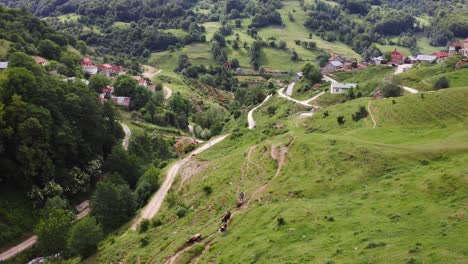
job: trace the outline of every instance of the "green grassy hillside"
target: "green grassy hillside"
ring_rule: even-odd
[[[464,87],[468,85],[468,68],[465,67],[460,69],[456,69],[455,64],[462,58],[458,56],[453,56],[448,59],[442,63],[434,64],[428,64],[424,63],[415,65],[415,66],[404,73],[395,77],[399,81],[404,85],[417,89],[422,90],[432,90],[434,83],[441,77],[446,77],[450,83],[450,87]]]
[[[370,108],[378,123],[374,130],[369,116],[355,123],[350,116],[361,106],[367,106],[369,97],[322,109],[311,118],[299,118],[294,112],[302,110],[275,96],[254,115],[258,122],[254,132],[242,128],[228,139],[195,158],[193,167],[200,168],[183,176],[187,179],[183,184],[180,177],[164,203],[162,210],[149,230],[143,233],[124,231],[101,243],[99,254],[91,262],[115,262],[123,259],[128,263],[162,263],[181,248],[189,237],[200,232],[206,239],[178,255],[174,263],[193,263],[197,257],[199,263],[370,263],[383,263],[391,259],[393,263],[460,263],[466,261],[467,246],[465,233],[468,227],[465,205],[468,163],[468,133],[466,129],[468,118],[468,87],[423,94],[424,98],[417,94],[393,99],[373,101]],[[235,208],[236,197],[243,190],[252,201],[247,207],[235,213],[226,233],[216,233],[223,211]],[[265,107],[279,105],[276,115],[268,116]],[[338,115],[345,115],[346,122],[341,126],[335,121]],[[274,128],[280,122],[285,128]],[[280,153],[285,153],[283,164]]]

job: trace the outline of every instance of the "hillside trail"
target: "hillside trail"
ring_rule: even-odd
[[[284,148],[279,147],[281,143],[272,146],[271,157],[278,162],[278,166],[275,175],[269,180],[264,184],[255,190],[250,197],[245,205],[242,206],[236,210],[234,208],[230,219],[228,223],[239,213],[243,210],[249,207],[254,198],[265,191],[269,184],[281,173],[282,169],[286,162],[286,155],[289,149],[295,138],[291,138]],[[216,230],[207,236],[201,239],[203,241],[207,241],[200,255],[197,256],[193,261],[193,263],[198,263],[201,256],[207,252],[214,241],[216,234],[220,231]],[[194,243],[190,245],[185,245],[179,249],[176,253],[169,257],[165,264],[172,264],[176,261],[178,257],[192,248],[198,243]],[[255,146],[249,148],[247,158],[247,163],[255,164],[249,160],[251,152],[257,147]],[[243,181],[245,175],[240,177]],[[241,169],[242,173],[247,173]]]
[[[372,100],[370,100],[368,104],[368,111],[371,117],[372,123],[373,121],[373,127],[371,128],[375,128],[377,124],[375,120],[374,116],[371,110],[371,104]]]
[[[398,65],[398,66],[393,74],[393,75],[397,75],[405,72],[405,71],[413,66],[413,64],[401,64],[403,65]],[[408,87],[406,86],[402,86],[403,89],[408,92],[414,94],[419,93],[419,91],[413,88]]]
[[[122,123],[120,123],[122,127],[125,134],[125,136],[122,142],[122,147],[126,150],[128,150],[128,147],[130,142],[131,132],[130,128],[126,125]]]
[[[161,73],[162,71],[162,69],[158,69],[149,65],[142,65],[144,70],[143,74],[142,72],[143,77],[145,77],[151,80],[152,80],[153,77]],[[164,97],[165,100],[167,100],[171,97],[173,93],[172,89],[166,86],[163,86],[163,90],[162,90]]]
[[[306,100],[301,101],[293,98],[289,96],[284,93],[284,88],[280,88],[277,92],[278,92],[278,96],[281,98],[283,98],[296,103],[299,104],[300,104],[306,107],[320,108],[319,106],[310,104],[311,102],[315,100],[319,97],[325,93],[323,92],[318,95]]]
[[[218,143],[224,140],[230,134],[226,134],[212,139],[201,146],[189,154],[185,158],[174,163],[169,169],[165,180],[163,184],[153,196],[150,201],[143,209],[137,218],[133,222],[131,229],[136,231],[136,229],[143,219],[150,219],[154,217],[159,211],[164,200],[181,167],[189,161],[193,157],[191,156],[197,155],[212,147]]]
[[[248,112],[248,130],[249,128],[251,130],[255,128],[256,124],[255,119],[254,121],[253,115],[254,111],[255,111],[267,102],[272,96],[272,94],[270,94],[263,100],[264,101],[252,109]]]

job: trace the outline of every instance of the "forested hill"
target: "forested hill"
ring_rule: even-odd
[[[8,69],[0,72],[0,187],[27,193],[35,204],[40,205],[50,197],[63,196],[71,197],[80,192],[87,191],[94,177],[90,170],[90,162],[102,159],[122,135],[121,127],[114,120],[115,110],[112,104],[101,105],[95,93],[81,82],[66,82],[61,79],[70,76],[82,77],[78,64],[80,57],[70,45],[76,45],[77,40],[73,37],[58,33],[41,21],[25,11],[4,8],[0,5],[0,41],[2,48],[7,51],[0,59],[9,61]],[[39,55],[49,60],[49,65],[56,65],[57,75],[49,75],[46,70],[54,70],[40,65],[33,59],[32,55]]]

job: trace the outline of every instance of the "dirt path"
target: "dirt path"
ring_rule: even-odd
[[[285,93],[287,96],[292,96],[295,83],[294,81],[293,83],[289,84],[287,89]]]
[[[142,65],[144,70],[143,74],[142,72],[143,77],[145,77],[151,80],[153,76],[158,74],[162,72],[162,70],[156,68],[149,65]]]
[[[165,180],[163,184],[156,193],[151,199],[149,203],[145,206],[138,217],[134,221],[132,225],[132,229],[135,230],[139,224],[143,219],[151,219],[157,214],[161,207],[163,201],[167,194],[181,167],[190,160],[193,155],[199,154],[215,145],[220,142],[224,140],[228,135],[222,135],[207,142],[203,145],[187,155],[187,157],[174,163],[169,169]]]
[[[171,97],[173,93],[172,89],[166,86],[163,86],[163,91],[164,99],[167,100]]]
[[[405,71],[413,66],[412,64],[401,64],[403,65],[398,65],[398,66],[393,74],[393,75],[397,75],[405,72]],[[419,93],[419,91],[413,88],[408,87],[406,86],[402,86],[403,89],[408,92],[414,94]]]
[[[319,106],[309,104],[315,100],[319,97],[325,93],[323,92],[312,98],[302,101],[295,99],[289,96],[284,93],[284,88],[282,88],[278,90],[278,94],[280,98],[284,98],[290,101],[300,104],[304,106],[309,107],[319,108]]]
[[[337,83],[338,82],[334,79],[330,77],[323,75],[322,81],[323,80],[329,82],[333,82]]]
[[[36,244],[38,240],[38,236],[34,235],[29,238],[21,243],[11,248],[4,252],[0,253],[0,262],[5,261],[9,259],[14,257],[24,251],[30,248]],[[75,220],[73,221],[77,221],[88,215],[91,211],[90,208],[85,208],[75,216]]]
[[[256,123],[253,117],[253,112],[263,105],[264,104],[270,99],[272,95],[268,95],[261,104],[260,104],[252,109],[248,112],[248,129],[252,129],[255,128],[256,124]]]
[[[126,125],[122,123],[121,124],[121,125],[124,131],[125,135],[125,136],[122,142],[122,147],[126,150],[128,150],[128,147],[130,142],[131,132],[130,128]]]
[[[371,107],[371,104],[372,100],[370,100],[368,104],[368,111],[371,117],[373,124],[373,128],[375,128],[377,124],[374,117],[370,107]]]

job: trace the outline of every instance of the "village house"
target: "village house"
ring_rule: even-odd
[[[88,58],[84,58],[81,63],[82,72],[87,73],[92,75],[97,74],[98,70],[98,67],[93,65],[93,62]]]
[[[407,56],[404,60],[404,63],[407,64],[413,64],[417,62],[417,61],[416,57],[409,55],[411,56]]]
[[[0,62],[0,71],[3,70],[7,69],[8,67],[8,62]]]
[[[111,96],[111,99],[119,106],[126,108],[128,111],[129,107],[131,98],[129,97],[121,97]]]
[[[103,64],[98,67],[100,73],[104,75],[109,78],[114,74],[119,75],[126,74],[123,67],[122,66],[107,64]]]
[[[133,76],[133,77],[138,83],[138,84],[143,86],[146,87],[148,86],[148,82],[140,76]]]
[[[433,55],[431,56],[436,56],[438,60],[442,60],[447,58],[450,55],[446,52],[435,52],[431,54]]]
[[[341,62],[342,64],[346,62],[346,58],[343,56],[338,54],[334,54],[334,55],[330,57],[328,61],[330,62],[337,61]]]
[[[464,51],[467,49],[468,49],[468,39],[465,39],[464,43],[459,42],[461,41],[457,41],[455,42],[450,44],[448,50],[449,48],[449,56],[455,55],[457,54],[461,54],[467,56],[464,54],[468,54]],[[458,48],[458,52],[457,50]]]
[[[303,72],[300,72],[296,73],[295,79],[297,83],[299,81],[303,78]]]
[[[385,64],[385,58],[384,60],[383,56],[377,56],[379,57],[374,57],[371,59],[372,63],[377,64],[375,65]]]
[[[342,62],[338,61],[330,61],[332,62],[328,62],[321,70],[322,73],[331,73],[336,72],[342,69],[344,65]]]
[[[41,65],[41,66],[45,66],[46,65],[48,61],[44,58],[37,56],[32,57],[34,58],[35,62]]]
[[[332,82],[330,89],[330,93],[333,94],[339,94],[346,93],[350,90],[349,89],[355,88],[357,87],[357,83],[342,83]]]
[[[428,55],[418,55],[416,58],[416,59],[418,62],[422,62],[433,63],[437,61],[437,57],[436,56]]]
[[[404,55],[399,51],[395,49],[395,50],[391,52],[391,63],[399,65],[399,64],[403,64],[404,60]]]

